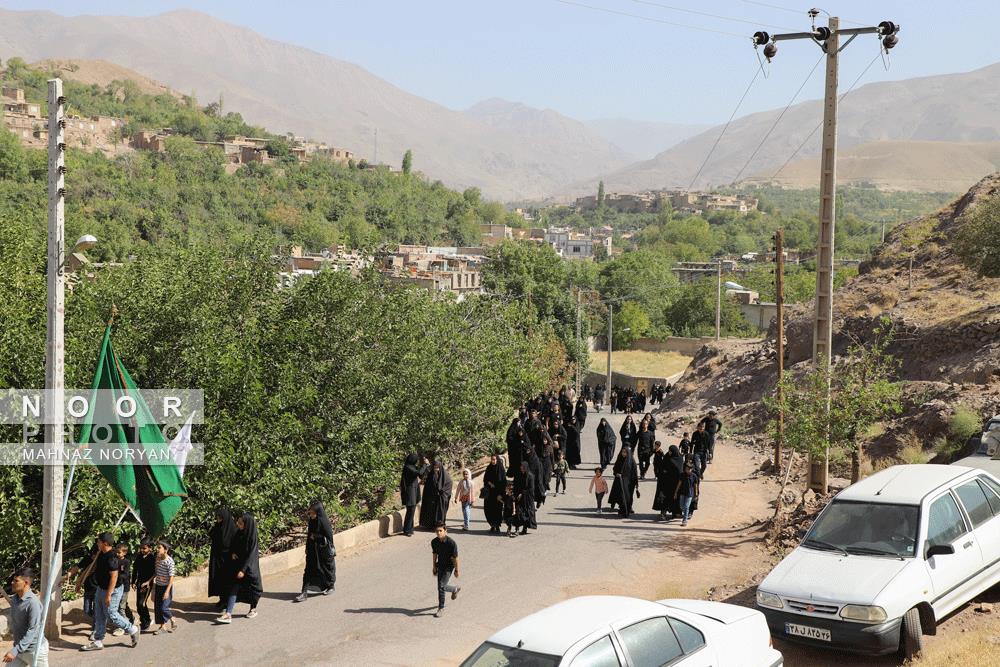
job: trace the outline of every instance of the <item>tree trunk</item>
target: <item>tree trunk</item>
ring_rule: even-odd
[[[776,519],[782,507],[783,501],[783,495],[788,483],[792,467],[794,463],[795,450],[790,450],[788,460],[786,466],[786,470],[784,480],[776,500],[775,507],[775,511],[772,517],[772,522]]]
[[[851,483],[853,484],[860,481],[860,469],[863,456],[861,443],[855,441],[852,453]]]

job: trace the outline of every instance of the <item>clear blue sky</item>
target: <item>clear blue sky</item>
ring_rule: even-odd
[[[515,0],[342,0],[281,2],[133,0],[0,0],[8,9],[48,9],[64,15],[80,14],[82,4],[90,14],[154,14],[182,7],[196,9],[255,30],[274,39],[294,43],[359,65],[405,89],[457,110],[491,96],[556,110],[577,118],[620,117],[677,122],[724,122],[758,66],[749,38],[759,24],[772,32],[809,29],[805,11],[812,5],[791,0],[587,0]],[[874,23],[889,18],[901,24],[900,44],[892,53],[889,71],[876,61],[862,83],[971,70],[1000,60],[993,33],[1000,22],[1000,3],[980,0],[866,2],[850,0],[820,5],[843,18]],[[740,113],[784,106],[821,54],[816,46],[804,41],[782,43],[768,79],[757,82]],[[841,80],[845,89],[877,53],[874,36],[861,36],[844,52]],[[734,34],[717,34],[585,8],[579,4]],[[799,100],[822,96],[822,66],[814,74]],[[750,21],[745,23],[667,9],[665,5]]]

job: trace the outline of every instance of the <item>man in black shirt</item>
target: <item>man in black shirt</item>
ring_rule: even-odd
[[[691,441],[691,445],[694,462],[694,468],[700,478],[703,478],[706,465],[706,458],[709,446],[708,435],[705,429],[705,424],[703,421],[698,424],[696,431],[692,434]]]
[[[94,640],[80,649],[86,651],[95,651],[104,649],[103,641],[106,631],[107,621],[123,629],[130,635],[132,648],[138,645],[139,629],[119,614],[118,608],[124,589],[119,580],[119,573],[120,564],[113,546],[114,538],[111,533],[105,532],[98,536],[99,553],[95,565],[94,576],[97,588],[95,597]]]
[[[447,535],[447,529],[445,525],[441,524],[436,527],[436,536],[431,542],[432,551],[433,573],[437,578],[438,584],[438,608],[434,616],[438,619],[443,612],[445,601],[445,593],[451,593],[452,600],[455,600],[462,587],[448,584],[453,572],[455,577],[459,578],[459,569],[458,548],[456,542]]]
[[[708,435],[708,446],[706,463],[712,462],[714,455],[714,449],[716,436],[722,427],[722,423],[717,417],[715,411],[709,411],[703,422],[705,425],[705,430]]]
[[[679,448],[682,455],[687,456],[690,452],[691,447],[691,443],[688,432],[684,432],[681,440],[679,444]]]

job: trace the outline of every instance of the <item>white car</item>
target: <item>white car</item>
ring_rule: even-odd
[[[900,651],[908,659],[922,652],[924,634],[934,634],[937,621],[1000,581],[1000,481],[988,472],[970,467],[923,464],[893,466],[845,489],[820,513],[798,548],[781,561],[759,585],[756,598],[775,637],[816,646],[879,655]]]
[[[722,603],[687,600],[664,600],[657,602],[618,596],[582,596],[556,604],[524,618],[494,634],[462,663],[462,667],[662,667],[777,667],[783,665],[782,655],[773,648],[764,616],[755,610]]]

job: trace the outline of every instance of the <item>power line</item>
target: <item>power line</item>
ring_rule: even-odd
[[[738,181],[741,175],[751,163],[761,148],[770,136],[783,117],[802,91],[819,65],[827,55],[822,52],[819,58],[809,72],[795,93],[775,120],[774,122],[747,160],[734,179],[734,182]]]
[[[616,15],[629,17],[641,20],[699,31],[746,39],[746,35],[697,26],[636,14],[599,6],[591,5],[571,0],[554,0],[557,2],[568,5]]]
[[[755,69],[755,73],[753,77],[732,112],[721,132],[715,141],[707,155],[689,184],[688,191],[692,188],[720,142],[758,77],[763,70],[762,62],[759,67]]]
[[[800,16],[809,14],[808,12],[780,5],[754,0],[741,0],[746,3],[792,13]],[[864,23],[840,17],[842,21],[856,25],[864,25]],[[819,10],[828,15],[830,14],[824,10]]]
[[[675,6],[649,0],[632,0],[634,3],[656,7],[668,10],[733,22],[791,31],[795,31],[794,29],[770,24],[763,24],[758,21],[732,17]]]
[[[789,164],[820,128],[822,125],[822,119],[813,129],[775,173],[770,177],[773,179],[777,177],[785,167]],[[855,79],[849,88],[839,97],[838,104],[843,101],[846,97],[854,88],[861,79],[869,70],[874,63],[878,60],[882,53],[880,49],[878,54],[874,57]]]

